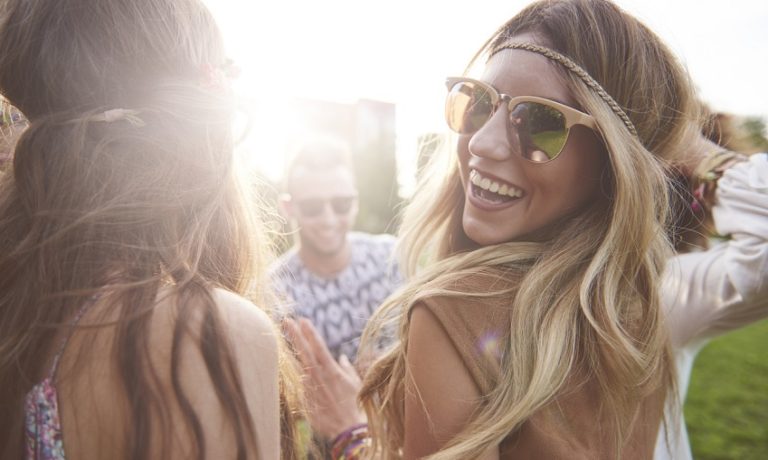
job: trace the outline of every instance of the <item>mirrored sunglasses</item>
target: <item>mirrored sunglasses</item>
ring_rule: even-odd
[[[316,198],[311,198],[294,201],[299,212],[303,217],[316,217],[322,214],[325,208],[327,203],[329,203],[333,212],[337,215],[342,216],[348,214],[352,208],[357,196],[336,196],[328,199]]]
[[[577,123],[596,130],[597,126],[593,117],[581,111],[549,99],[532,96],[523,96],[513,97],[500,93],[488,83],[465,77],[450,77],[445,81],[448,91],[445,110],[447,124],[452,131],[461,134],[473,134],[485,125],[502,103],[506,104],[508,112],[508,128],[517,137],[520,153],[523,158],[536,163],[545,163],[558,157],[566,144],[571,127]]]

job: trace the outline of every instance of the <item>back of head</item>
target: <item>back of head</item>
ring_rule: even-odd
[[[89,259],[97,271],[115,260],[143,267],[161,262],[172,272],[181,266],[205,264],[205,241],[221,246],[221,241],[212,240],[217,233],[238,233],[235,225],[212,232],[206,227],[234,220],[213,219],[213,214],[240,213],[237,185],[232,176],[232,144],[230,126],[233,104],[225,88],[207,84],[208,75],[224,64],[223,48],[216,24],[202,3],[195,0],[170,1],[150,0],[97,2],[82,0],[51,1],[5,1],[0,12],[0,92],[27,117],[29,125],[16,144],[13,172],[14,180],[3,195],[5,213],[17,212],[23,224],[13,225],[19,235],[33,233],[43,224],[66,230],[46,245],[57,254],[78,240],[90,242],[86,249],[100,254]],[[233,242],[218,249],[234,259]],[[228,279],[225,285],[234,289],[239,281]],[[234,277],[233,270],[223,270],[224,276]]]
[[[198,82],[204,65],[221,65],[224,59],[221,39],[213,19],[201,2],[188,0],[174,2],[151,0],[96,2],[85,0],[68,0],[61,2],[31,1],[4,1],[2,13],[2,27],[0,90],[31,120],[58,112],[94,109],[105,107],[134,107],[151,100],[154,87],[163,82]]]
[[[262,285],[257,278],[266,255],[243,182],[236,176],[230,123],[234,108],[233,98],[223,80],[226,63],[220,33],[211,14],[199,0],[10,0],[0,3],[0,94],[25,115],[29,124],[16,142],[12,167],[0,180],[0,323],[0,408],[11,415],[0,422],[0,452],[18,439],[20,400],[39,374],[52,348],[50,326],[62,324],[93,294],[107,288],[123,322],[117,324],[116,355],[120,356],[123,389],[133,410],[126,437],[132,458],[146,457],[153,419],[148,414],[167,402],[149,382],[157,380],[134,378],[147,372],[147,318],[161,285],[173,283],[180,299],[194,295],[208,305],[208,324],[220,324],[209,289],[220,287],[258,299]],[[243,402],[237,372],[224,374],[206,362],[220,398]],[[251,438],[246,407],[225,407],[241,448]],[[200,347],[231,367],[233,356],[224,336],[216,329]],[[192,408],[186,407],[184,424],[200,424]],[[169,391],[179,400],[185,399],[179,387]],[[174,329],[176,335],[185,333],[183,325]]]

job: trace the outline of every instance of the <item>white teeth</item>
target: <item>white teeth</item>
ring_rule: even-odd
[[[475,170],[470,170],[469,179],[471,183],[478,187],[500,195],[506,195],[513,198],[519,198],[523,196],[523,191],[507,184],[501,184],[483,176]]]

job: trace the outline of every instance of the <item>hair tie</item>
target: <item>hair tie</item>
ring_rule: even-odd
[[[116,109],[111,109],[92,116],[88,119],[89,121],[110,123],[120,121],[126,121],[131,124],[138,127],[145,126],[145,122],[138,116],[139,112],[134,110],[118,108]]]
[[[202,77],[202,83],[203,87],[219,90],[224,89],[228,86],[229,80],[236,79],[240,74],[241,70],[232,59],[226,59],[224,63],[219,65],[213,65],[208,63],[201,65]]]
[[[694,213],[699,214],[707,210],[711,210],[715,202],[715,192],[718,180],[729,167],[738,162],[747,160],[745,155],[730,151],[724,148],[719,148],[706,156],[695,169],[692,176],[692,196],[691,207]]]

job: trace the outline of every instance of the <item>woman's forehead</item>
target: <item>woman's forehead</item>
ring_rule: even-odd
[[[576,102],[568,87],[562,77],[562,72],[557,68],[558,64],[541,55],[524,50],[507,49],[494,54],[486,63],[481,79],[493,85],[498,91],[513,96],[539,96],[562,102],[567,105],[572,105]]]

